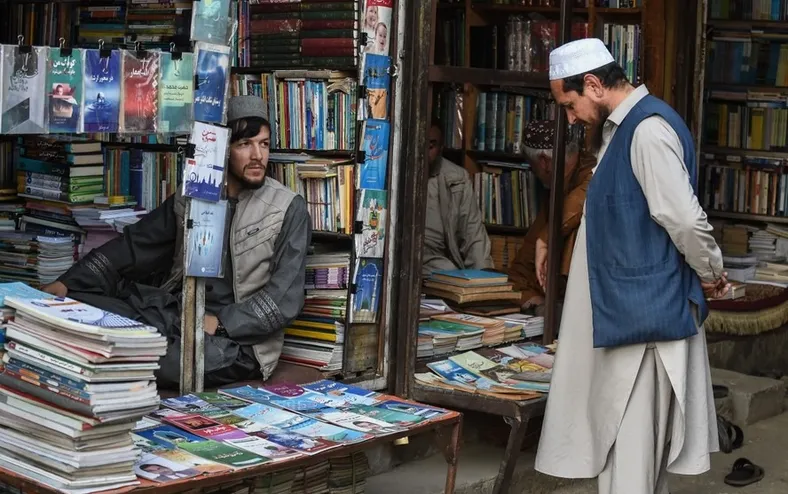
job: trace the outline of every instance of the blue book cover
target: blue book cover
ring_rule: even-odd
[[[230,20],[230,0],[201,0],[193,3],[191,30],[191,40],[196,41],[202,41],[223,44],[228,44],[228,31]]]
[[[194,155],[185,159],[183,186],[183,196],[210,202],[216,202],[220,200],[224,177],[227,152],[229,140],[229,129],[196,121],[193,125],[192,132],[189,142],[194,146]]]
[[[352,302],[351,323],[376,323],[378,314],[380,293],[382,284],[383,266],[383,259],[374,259],[362,258],[356,260],[356,267],[354,276],[355,292],[351,294]]]
[[[329,380],[323,380],[312,383],[301,385],[306,389],[332,397],[338,397],[350,402],[358,404],[371,405],[376,403],[375,395],[377,396],[376,392],[335,381]]]
[[[225,99],[228,87],[228,79],[227,75],[230,63],[229,47],[199,42],[196,47],[197,53],[197,61],[195,69],[196,77],[196,85],[194,95],[194,119],[203,122],[224,124],[226,120],[225,111]]]
[[[166,133],[188,132],[191,128],[194,93],[194,58],[192,53],[181,53],[179,59],[173,59],[172,54],[164,51],[161,55],[161,78],[159,90],[159,132]]]
[[[227,212],[227,201],[209,202],[198,200],[192,200],[190,210],[190,218],[193,223],[188,242],[186,275],[194,277],[215,278],[222,278],[224,271],[223,267],[225,231]]]
[[[479,378],[475,375],[469,372],[450,360],[444,360],[426,364],[429,368],[440,376],[454,384],[458,384],[464,386],[474,387]]]
[[[101,132],[114,133],[118,132],[119,124],[121,87],[121,62],[120,51],[116,50],[111,51],[108,57],[101,57],[100,50],[85,50],[84,77],[84,132]]]
[[[272,395],[257,388],[247,385],[242,387],[223,389],[220,392],[229,396],[243,400],[256,403],[268,403],[272,397]]]
[[[390,111],[389,102],[389,95],[391,84],[390,68],[391,66],[391,57],[384,55],[366,54],[364,68],[364,84],[367,90],[366,105],[366,117],[371,119],[388,120]]]
[[[136,431],[133,433],[148,440],[149,441],[166,449],[175,449],[186,443],[193,443],[206,441],[205,439],[185,431],[169,425],[162,425],[148,429]]]
[[[429,420],[443,415],[449,412],[445,410],[440,409],[419,404],[395,400],[388,400],[375,405],[376,407],[399,412],[408,413],[413,415],[417,415]]]
[[[388,122],[379,120],[367,120],[364,125],[364,129],[362,139],[362,150],[365,154],[365,158],[359,169],[358,188],[365,189],[373,189],[386,190],[387,165],[389,152],[389,142],[390,126]]]
[[[489,281],[503,279],[505,283],[508,278],[506,274],[497,272],[472,269],[460,269],[456,270],[447,270],[437,271],[433,274],[446,277],[455,278],[459,280],[472,281],[470,280]]]

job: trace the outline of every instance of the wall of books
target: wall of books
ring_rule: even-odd
[[[268,2],[238,4],[239,32],[232,86],[233,94],[258,94],[268,101],[274,134],[272,158],[267,173],[306,198],[312,219],[313,247],[307,266],[307,299],[302,314],[286,330],[282,359],[311,367],[349,379],[372,378],[380,368],[385,284],[385,258],[388,224],[391,112],[392,60],[389,54],[394,31],[393,0],[330,1],[304,0],[286,3]]]

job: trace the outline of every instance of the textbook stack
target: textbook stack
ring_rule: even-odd
[[[72,238],[49,236],[23,232],[0,232],[0,281],[22,281],[32,286],[37,287],[54,281],[71,267],[78,255],[78,249]]]
[[[510,305],[517,305],[521,296],[521,292],[513,290],[513,284],[509,282],[507,274],[489,271],[464,269],[466,270],[456,270],[438,271],[429,276],[424,282],[423,292],[428,295],[442,298],[460,306],[464,309],[471,307],[499,306],[503,304]]]
[[[5,366],[0,376],[0,460],[9,470],[59,490],[102,490],[138,484],[133,467],[140,453],[132,441],[131,430],[140,418],[158,408],[159,400],[154,375],[160,357],[166,353],[166,340],[153,328],[67,298],[26,298],[20,290],[20,296],[6,295],[3,304],[15,310],[14,319],[6,324]]]

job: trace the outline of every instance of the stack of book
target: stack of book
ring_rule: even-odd
[[[315,368],[322,371],[339,371],[342,367],[345,326],[343,322],[329,318],[317,318],[301,315],[285,329],[285,342],[280,359],[289,362]]]
[[[348,456],[331,458],[329,461],[330,465],[330,469],[328,482],[329,490],[329,494],[365,494],[366,479],[369,471],[369,463],[366,454],[362,452],[358,452]]]
[[[429,276],[424,282],[423,292],[428,295],[442,298],[458,305],[464,310],[472,306],[488,308],[492,306],[519,306],[521,292],[513,290],[513,284],[508,282],[508,276],[502,273],[480,270],[458,270],[438,271]],[[490,310],[491,315],[495,310]]]
[[[494,264],[494,268],[499,271],[504,271],[511,266],[518,252],[524,243],[523,236],[505,235],[490,235],[489,237],[491,244],[491,255]]]
[[[254,486],[250,494],[289,494],[293,492],[292,488],[294,480],[297,471],[291,470],[277,472],[262,476],[255,477],[254,482]]]
[[[505,323],[501,320],[460,313],[445,314],[433,316],[433,320],[441,321],[469,326],[483,330],[482,343],[483,346],[493,346],[502,344],[504,342],[505,328]]]
[[[36,287],[53,282],[73,265],[78,255],[78,250],[72,238],[37,235],[33,233],[9,232],[1,232],[0,237],[0,281],[22,281]]]
[[[512,314],[508,315],[495,317],[504,322],[506,326],[506,335],[503,342],[515,341],[521,339],[528,339],[543,335],[544,330],[544,317],[524,314]]]
[[[16,310],[15,318],[6,325],[5,366],[0,376],[0,458],[5,468],[59,490],[102,490],[137,484],[133,466],[140,453],[133,443],[130,432],[139,418],[158,409],[159,401],[154,375],[160,357],[166,353],[166,340],[153,328],[70,299],[29,299],[6,295],[4,303]]]

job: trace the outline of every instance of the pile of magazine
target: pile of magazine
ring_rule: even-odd
[[[166,340],[154,328],[68,298],[55,298],[42,293],[42,298],[31,298],[29,286],[14,291],[14,284],[4,286],[4,305],[14,310],[13,319],[6,323],[4,366],[0,379],[0,461],[4,468],[64,492],[90,492],[138,484],[134,466],[140,454],[132,439],[131,431],[140,418],[158,409],[159,399],[154,374],[160,357],[166,353]]]

